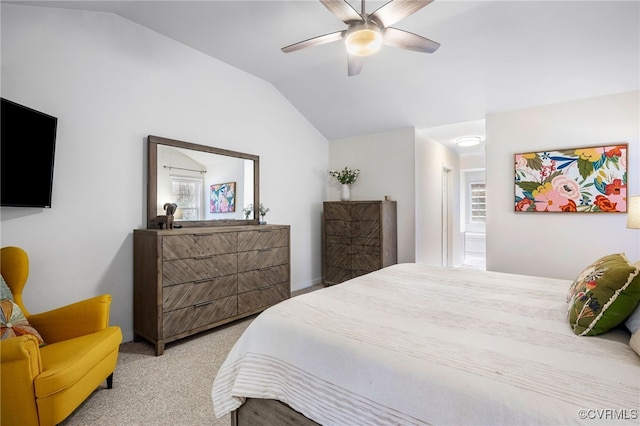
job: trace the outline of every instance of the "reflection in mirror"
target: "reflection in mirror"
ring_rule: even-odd
[[[151,228],[156,227],[155,218],[166,214],[164,206],[173,203],[178,206],[174,214],[174,222],[184,226],[240,225],[257,223],[257,217],[252,211],[247,214],[247,208],[258,201],[258,157],[246,154],[152,136],[149,136],[149,224]]]
[[[174,221],[189,220],[197,220],[245,219],[243,209],[253,203],[253,161],[174,147],[158,145],[157,186],[157,215],[165,214],[164,203],[176,203],[178,207],[174,215]],[[253,218],[253,211],[248,218]]]

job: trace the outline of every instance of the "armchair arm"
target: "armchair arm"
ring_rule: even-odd
[[[0,341],[0,386],[2,390],[1,397],[0,424],[20,424],[29,425],[38,424],[38,414],[36,405],[34,380],[42,371],[42,363],[37,339],[31,335],[25,335]]]
[[[49,311],[37,314],[30,315],[27,319],[30,323],[42,336],[46,343],[53,343],[93,333],[108,327],[111,299],[110,295],[104,294]]]

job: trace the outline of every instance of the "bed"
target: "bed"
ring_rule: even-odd
[[[566,295],[572,281],[414,264],[398,264],[342,283],[284,301],[259,315],[236,343],[215,377],[211,395],[217,418],[231,412],[232,424],[243,425],[242,419],[260,418],[260,424],[268,424],[267,419],[274,418],[273,424],[371,425],[482,424],[583,424],[613,421],[617,424],[640,424],[640,357],[629,346],[630,333],[622,326],[596,337],[578,337],[568,324]]]

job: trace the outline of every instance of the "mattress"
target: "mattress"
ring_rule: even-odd
[[[580,337],[573,334],[568,323],[566,297],[571,281],[492,272],[426,266],[417,264],[398,264],[340,284],[292,298],[260,313],[233,347],[214,380],[211,397],[217,418],[237,409],[247,397],[279,400],[322,425],[587,424],[591,423],[640,424],[640,357],[628,346],[629,334],[620,329],[595,337]]]

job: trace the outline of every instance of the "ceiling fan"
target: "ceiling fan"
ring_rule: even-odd
[[[348,26],[347,30],[338,31],[308,39],[282,48],[283,53],[287,53],[344,39],[348,54],[348,76],[354,76],[361,72],[365,57],[375,53],[381,48],[381,44],[420,52],[434,53],[441,44],[410,32],[391,27],[390,26],[430,4],[434,0],[392,0],[382,6],[372,13],[368,14],[365,11],[365,0],[361,0],[361,12],[359,13],[345,0],[319,0],[325,7]]]

